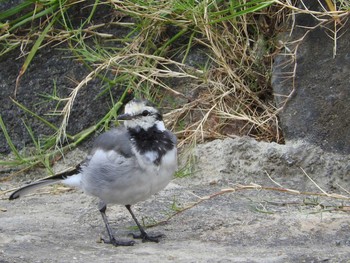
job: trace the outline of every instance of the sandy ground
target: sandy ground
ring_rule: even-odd
[[[152,198],[134,207],[135,214],[146,224],[165,221],[147,229],[148,232],[162,233],[166,236],[158,243],[143,243],[139,241],[132,247],[113,247],[100,241],[106,234],[102,220],[96,206],[97,200],[78,191],[62,187],[48,187],[32,195],[10,202],[6,190],[19,186],[24,182],[7,182],[1,184],[0,207],[0,263],[45,262],[214,262],[350,262],[350,213],[343,210],[349,206],[349,200],[345,200],[269,190],[257,189],[243,190],[218,194],[222,189],[237,188],[238,183],[246,185],[255,184],[278,187],[267,177],[260,174],[269,173],[271,178],[281,181],[268,166],[281,167],[284,152],[292,153],[289,158],[300,157],[299,146],[291,147],[256,142],[250,139],[238,139],[213,142],[199,147],[195,154],[197,161],[197,172],[190,177],[174,179],[167,188]],[[107,213],[117,236],[123,239],[131,239],[128,233],[134,230],[134,224],[126,209],[121,206],[110,206]],[[295,190],[309,190],[316,193],[321,191],[296,175],[288,181],[288,174],[283,174],[283,183]],[[342,187],[348,187],[348,175],[326,179],[338,185],[342,182]],[[336,165],[346,157],[330,156],[337,170],[343,172],[342,167]],[[177,208],[192,207],[166,220]],[[330,155],[326,153],[317,157],[328,167],[324,156]],[[211,162],[211,168],[206,167],[208,155],[216,162]],[[289,166],[292,174],[299,167]],[[310,163],[312,151],[307,147]],[[247,146],[255,155],[247,154]],[[267,162],[264,158],[272,158],[276,161]],[[309,168],[310,176],[315,176]],[[231,156],[222,148],[231,152]],[[297,161],[297,165],[306,164]],[[317,149],[313,152],[321,153]],[[237,161],[241,164],[238,168]]]

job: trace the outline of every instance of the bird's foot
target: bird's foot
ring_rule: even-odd
[[[136,233],[134,233],[129,234],[135,239],[142,239],[142,242],[153,242],[158,243],[160,238],[164,237],[164,234],[158,234],[150,235],[146,233],[134,234]]]
[[[107,244],[111,244],[117,247],[118,246],[133,246],[135,243],[135,241],[130,240],[128,241],[118,240],[113,237],[109,240],[101,239],[103,243]]]

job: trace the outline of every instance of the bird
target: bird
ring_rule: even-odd
[[[139,222],[131,209],[132,205],[145,200],[166,187],[173,177],[177,169],[177,138],[173,133],[165,128],[162,115],[157,107],[148,100],[135,98],[125,104],[124,113],[116,117],[122,124],[103,133],[96,138],[91,152],[86,159],[72,170],[59,173],[24,186],[15,191],[8,197],[11,201],[47,185],[61,183],[82,189],[86,194],[94,196],[99,199],[98,209],[105,225],[109,240],[101,239],[106,243],[116,246],[131,246],[135,244],[134,240],[123,240],[115,238],[106,215],[107,205],[118,204],[126,207],[138,227],[140,234],[133,234],[134,239],[140,239],[144,242],[158,242],[163,235],[152,235],[147,233]]]

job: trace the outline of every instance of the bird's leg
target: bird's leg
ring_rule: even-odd
[[[105,212],[106,212],[107,205],[101,202],[99,206],[99,210],[101,214],[106,227],[107,232],[109,236],[109,241],[102,239],[104,243],[111,244],[115,246],[132,246],[136,243],[133,241],[123,241],[115,239],[114,234],[113,236],[112,230],[108,222],[108,220]]]
[[[131,205],[127,205],[125,206],[130,213],[132,217],[137,225],[140,231],[140,233],[141,234],[137,235],[133,233],[132,234],[133,238],[138,239],[142,239],[143,242],[154,242],[158,243],[159,242],[159,238],[164,236],[163,234],[153,235],[152,236],[146,233],[142,226],[141,225],[138,221],[131,209]]]

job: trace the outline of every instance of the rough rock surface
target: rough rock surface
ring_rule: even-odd
[[[350,229],[348,209],[349,201],[329,197],[298,194],[294,190],[321,193],[320,189],[307,178],[300,168],[301,166],[323,191],[345,195],[350,188],[349,177],[349,157],[325,152],[316,147],[300,144],[282,145],[259,142],[249,138],[218,140],[196,147],[194,154],[196,161],[195,172],[191,177],[177,178],[164,190],[149,200],[135,206],[135,213],[147,223],[159,222],[166,219],[179,208],[188,207],[199,201],[200,203],[176,215],[166,222],[146,230],[153,232],[163,232],[166,236],[158,244],[137,242],[134,247],[114,247],[110,245],[99,243],[100,238],[106,235],[102,220],[96,208],[96,200],[76,190],[70,191],[66,188],[56,187],[47,188],[35,194],[10,202],[6,191],[24,183],[18,182],[2,183],[1,188],[4,192],[0,196],[0,262],[12,263],[41,262],[207,262],[348,262],[350,255]],[[118,206],[111,206],[107,212],[116,233],[119,237],[126,239],[134,224],[125,208]],[[55,166],[56,171],[81,160],[86,153],[76,150],[65,157],[66,162]],[[244,185],[280,188],[276,183],[291,190],[287,192],[269,190],[259,187],[249,189],[237,188],[239,184]],[[40,176],[36,170],[24,180]],[[223,189],[233,189],[237,191],[220,192]]]
[[[337,36],[334,42],[335,23],[331,21],[321,26],[316,26],[320,21],[315,20],[311,15],[299,14],[296,18],[293,30],[280,37],[285,46],[275,60],[273,78],[273,85],[277,106],[283,108],[279,115],[284,136],[286,140],[305,140],[321,147],[326,150],[346,154],[350,153],[350,133],[348,132],[350,125],[350,55],[349,44],[350,40],[349,19],[345,17],[342,24],[336,24]],[[308,1],[307,4],[310,9],[314,9],[313,5],[320,7],[318,1]],[[336,49],[336,56],[334,57],[334,49]]]

